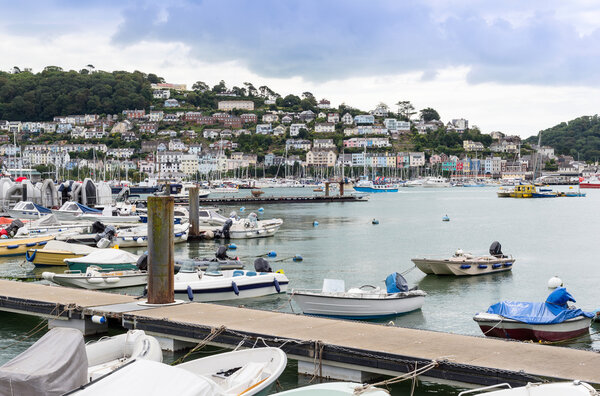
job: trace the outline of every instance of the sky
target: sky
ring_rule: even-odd
[[[35,73],[50,64],[77,71],[90,63],[100,70],[138,70],[159,75],[169,82],[191,84],[201,80],[212,86],[223,80],[231,87],[250,80],[256,87],[266,85],[280,94],[311,92],[318,98],[328,98],[335,107],[342,103],[367,111],[382,101],[395,110],[397,101],[410,100],[417,110],[428,107],[436,108],[443,121],[463,117],[486,133],[497,130],[526,137],[559,123],[584,115],[596,115],[600,94],[600,2],[588,0],[559,1],[555,0],[505,0],[501,1],[473,0],[256,0],[96,1],[0,1],[3,22],[0,26],[0,70],[30,67]]]

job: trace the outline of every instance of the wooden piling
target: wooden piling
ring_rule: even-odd
[[[174,302],[174,198],[169,196],[152,196],[148,198],[148,296],[148,304],[168,304]]]
[[[325,196],[328,197],[330,193],[330,184],[329,182],[325,182]]]
[[[189,190],[189,221],[191,226],[189,236],[193,239],[200,238],[199,225],[199,187],[191,187]]]
[[[339,193],[340,196],[343,196],[344,194],[344,182],[343,180],[338,184],[340,184]]]

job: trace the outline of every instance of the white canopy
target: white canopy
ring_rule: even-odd
[[[109,249],[98,249],[86,256],[79,258],[67,259],[63,260],[68,263],[73,262],[88,264],[121,264],[136,263],[139,257],[139,256],[130,253],[119,249],[107,248]]]

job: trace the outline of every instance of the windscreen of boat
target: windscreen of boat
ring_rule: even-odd
[[[177,264],[181,265],[179,273],[180,272],[185,273],[189,273],[196,272],[197,268],[195,262],[192,260],[177,260]]]

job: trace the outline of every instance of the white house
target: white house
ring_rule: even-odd
[[[302,128],[306,129],[306,125],[301,123],[297,123],[299,124],[291,124],[290,127],[290,136],[293,137],[298,136],[300,131]]]
[[[256,133],[259,134],[264,134],[264,135],[272,133],[272,125],[270,124],[258,124],[256,127]]]
[[[335,132],[335,124],[331,123],[317,123],[315,126],[315,132],[320,133],[331,133]]]

